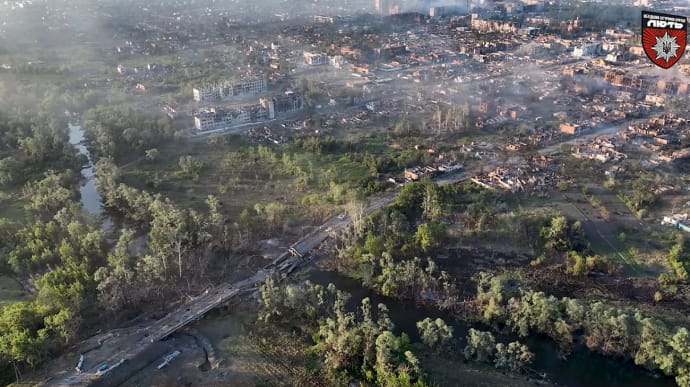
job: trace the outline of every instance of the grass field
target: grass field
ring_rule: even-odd
[[[283,148],[272,148],[277,151],[278,161],[269,162],[246,151],[251,147],[242,137],[232,136],[226,145],[210,145],[205,141],[193,140],[175,144],[168,144],[159,148],[160,155],[154,162],[142,157],[122,165],[124,183],[168,197],[181,206],[204,212],[208,210],[204,201],[208,195],[215,195],[222,204],[222,211],[229,217],[236,217],[246,208],[252,208],[256,204],[278,202],[289,207],[291,220],[298,220],[304,216],[320,216],[333,207],[324,200],[324,194],[331,190],[330,182],[351,183],[358,181],[369,173],[359,164],[351,162],[338,155],[322,155],[294,151],[293,164],[310,176],[307,182],[298,182],[299,178],[284,172],[280,158],[280,149],[293,152],[287,145]],[[196,160],[203,161],[204,166],[196,179],[180,175],[180,156],[190,155]],[[301,200],[308,195],[316,196],[316,205],[312,199],[306,207]]]
[[[216,195],[223,204],[224,211],[227,215],[236,216],[247,206],[256,203],[280,200],[286,200],[295,204],[289,177],[276,174],[272,171],[264,168],[247,169],[243,168],[234,170],[222,167],[223,160],[241,148],[244,144],[232,144],[221,148],[208,146],[205,142],[187,142],[181,148],[179,144],[171,144],[158,148],[161,156],[153,162],[143,158],[129,163],[123,167],[125,182],[139,188],[158,193],[173,200],[181,206],[202,211],[208,210],[204,202],[208,195]],[[179,168],[179,158],[186,154],[204,162],[205,166],[195,181],[191,178],[175,175]]]
[[[180,60],[177,55],[170,55],[160,55],[141,57],[128,58],[120,61],[119,63],[127,67],[142,67],[152,63],[156,63],[166,65],[178,64]]]
[[[17,281],[10,277],[2,275],[4,276],[0,276],[0,307],[10,303],[27,299],[27,296],[21,286]]]
[[[610,261],[621,265],[624,274],[639,277],[656,277],[660,273],[666,270],[664,263],[655,258],[665,247],[654,240],[650,233],[655,230],[655,226],[647,222],[638,220],[616,196],[615,193],[603,190],[595,190],[589,193],[601,204],[597,207],[593,206],[590,199],[577,190],[572,189],[567,192],[551,192],[548,199],[537,199],[524,202],[524,206],[532,211],[546,213],[550,211],[562,214],[572,220],[577,220],[581,222],[587,241],[594,253],[605,257]],[[602,218],[602,206],[609,214],[609,220]],[[621,232],[626,236],[621,238]]]
[[[26,215],[26,211],[24,208],[26,201],[21,198],[21,188],[17,187],[13,188],[4,189],[0,191],[0,219],[4,218],[13,221],[19,221],[24,219]]]
[[[23,219],[25,215],[25,211],[24,206],[25,202],[22,200],[9,200],[5,202],[0,202],[0,218],[5,218],[11,220],[19,220]]]

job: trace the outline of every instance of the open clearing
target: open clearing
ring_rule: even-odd
[[[667,269],[664,262],[658,260],[658,254],[663,253],[666,247],[661,242],[650,240],[649,235],[656,232],[664,232],[660,227],[648,220],[638,220],[616,196],[615,193],[604,190],[590,190],[589,195],[597,199],[601,204],[599,208],[593,206],[589,199],[579,191],[572,189],[565,192],[552,191],[548,198],[527,200],[522,204],[527,210],[542,214],[559,213],[572,220],[580,221],[588,243],[595,253],[621,265],[624,274],[636,277],[656,277]],[[609,215],[608,221],[602,216],[601,207],[605,208]]]
[[[0,307],[12,302],[25,300],[28,298],[26,294],[19,283],[14,279],[8,276],[1,275],[0,278]]]

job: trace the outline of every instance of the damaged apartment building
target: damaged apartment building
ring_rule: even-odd
[[[255,78],[253,79],[238,81],[233,81],[227,80],[212,84],[202,86],[197,88],[193,88],[193,97],[195,101],[199,102],[203,101],[220,100],[244,95],[259,94],[267,90],[267,83],[266,79],[260,78]]]
[[[214,107],[203,109],[194,113],[194,126],[196,131],[200,133],[217,130],[223,130],[238,125],[265,120],[275,119],[281,115],[301,110],[304,106],[304,102],[301,93],[293,92],[288,92],[283,95],[279,95],[268,98],[261,98],[258,103],[254,104],[237,107],[228,107],[226,108]]]

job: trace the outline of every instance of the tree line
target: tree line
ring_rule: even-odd
[[[346,305],[351,296],[347,293],[339,290],[332,284],[325,287],[308,281],[301,285],[290,284],[279,287],[273,279],[269,279],[261,287],[259,320],[272,323],[287,324],[298,322],[312,330],[314,344],[311,350],[318,354],[323,364],[324,371],[330,381],[337,385],[347,384],[353,377],[380,386],[424,386],[428,385],[418,359],[412,351],[409,338],[405,333],[399,335],[393,334],[394,326],[388,315],[388,310],[385,304],[378,304],[375,320],[370,299],[362,299],[360,308],[355,312],[347,310]]]
[[[76,170],[85,161],[77,156],[76,150],[69,143],[67,122],[43,111],[16,111],[0,112],[0,188],[5,188],[22,185],[29,180],[35,178],[40,178],[44,170],[51,169],[60,170],[68,168]]]
[[[157,117],[149,114],[130,109],[126,110],[118,108],[100,106],[86,111],[83,115],[83,124],[90,147],[91,154],[97,159],[110,157],[117,161],[133,157],[132,150],[136,156],[143,157],[146,151],[174,138],[178,132],[172,125],[171,119],[166,116]]]
[[[658,318],[648,316],[634,308],[621,308],[599,301],[586,301],[565,297],[559,299],[544,293],[520,287],[517,279],[485,273],[478,273],[476,301],[480,320],[495,327],[506,327],[522,337],[535,333],[550,337],[557,342],[564,353],[568,353],[576,342],[582,342],[591,350],[610,356],[624,357],[633,360],[636,364],[652,370],[657,370],[674,377],[679,386],[690,386],[690,334],[687,328],[670,326]]]
[[[498,330],[508,329],[523,337],[533,334],[540,334],[553,338],[564,353],[568,353],[576,342],[582,342],[591,350],[610,356],[619,356],[631,359],[638,365],[675,377],[678,384],[684,387],[690,383],[690,354],[688,350],[688,330],[683,327],[673,327],[634,308],[624,309],[599,301],[586,301],[565,297],[561,299],[520,286],[518,279],[481,273],[476,277],[477,288],[476,296],[470,305],[476,308],[476,318]],[[398,298],[416,299],[441,308],[452,309],[459,304],[457,286],[448,275],[430,259],[423,260],[415,257],[424,254],[431,257],[437,250],[432,247],[425,250],[421,239],[416,237],[422,224],[433,224],[432,218],[443,219],[449,206],[467,209],[461,199],[447,194],[463,188],[440,188],[429,182],[408,184],[401,192],[395,204],[366,218],[352,228],[340,241],[339,262],[340,267],[380,294]],[[560,215],[544,219],[529,227],[537,236],[536,246],[547,255],[564,258],[564,271],[573,275],[583,275],[592,270],[612,270],[610,264],[601,258],[589,254],[589,248],[579,223],[570,221]],[[469,357],[508,366],[530,360],[527,350],[518,344],[497,346],[490,337],[475,332],[474,343],[482,343],[483,350],[467,349]],[[686,245],[684,238],[678,238],[669,256],[677,275],[683,276]],[[448,243],[448,237],[441,232],[438,240]]]
[[[29,184],[26,190],[28,198],[28,216],[24,221],[10,222],[0,222],[2,241],[0,268],[4,274],[10,274],[24,278],[31,277],[37,292],[33,300],[11,303],[2,308],[0,315],[0,354],[3,360],[12,364],[17,373],[26,366],[33,367],[52,357],[78,337],[85,321],[99,314],[96,296],[97,285],[93,275],[105,256],[107,242],[103,233],[93,221],[85,217],[79,204],[76,200],[77,194],[72,177],[66,172],[62,174],[49,174],[42,180]]]
[[[380,302],[375,309],[369,298],[363,298],[358,306],[349,302],[351,294],[337,289],[332,283],[325,287],[308,281],[301,284],[283,283],[279,287],[277,279],[268,279],[260,288],[260,307],[257,317],[261,323],[283,328],[299,326],[308,328],[303,334],[312,336],[313,342],[309,351],[319,356],[322,371],[331,383],[339,385],[355,379],[370,385],[381,386],[416,386],[433,385],[432,377],[425,371],[416,353],[429,351],[441,356],[460,356],[479,363],[492,363],[496,368],[519,373],[528,367],[534,356],[525,345],[517,341],[506,344],[496,341],[492,333],[470,329],[466,338],[456,337],[454,328],[441,319],[424,318],[416,323],[420,343],[413,343],[405,332],[395,335],[395,326],[389,315],[386,305]],[[460,342],[466,342],[465,347],[459,346]]]

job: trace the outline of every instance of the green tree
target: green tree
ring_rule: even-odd
[[[407,118],[403,116],[396,122],[393,128],[393,132],[397,135],[405,135],[409,133],[410,131],[410,124]]]
[[[54,215],[57,211],[74,203],[77,197],[77,192],[74,187],[76,186],[76,178],[73,172],[67,171],[63,173],[57,174],[51,171],[46,174],[44,178],[38,181],[28,183],[24,188],[24,195],[30,200],[30,207],[40,215],[44,217],[49,217]]]
[[[194,248],[198,247],[204,236],[201,217],[195,211],[184,211],[179,209],[168,200],[155,199],[152,203],[150,209],[153,218],[148,240],[149,246],[161,264],[164,273],[168,273],[169,259],[176,259],[178,268],[178,277],[182,278],[184,259]],[[197,271],[204,268],[196,267]]]
[[[564,216],[556,216],[551,219],[550,225],[541,229],[541,234],[546,240],[546,248],[561,252],[573,250],[581,237],[581,224],[578,220],[571,225]]]
[[[423,184],[419,182],[414,182],[404,185],[396,199],[396,209],[410,218],[414,215],[419,213],[418,210],[423,200],[425,189]]]
[[[132,110],[125,110],[108,107],[99,107],[86,111],[83,116],[83,126],[90,144],[91,153],[97,160],[104,157],[111,157],[115,160],[131,156],[133,151],[141,155],[145,149],[150,149],[174,138],[176,132],[169,117],[159,118],[145,113]]]
[[[446,229],[445,224],[438,222],[432,222],[430,223],[423,223],[419,225],[414,236],[414,241],[422,250],[427,251],[432,249],[438,247],[445,237]]]
[[[37,309],[35,304],[31,302],[17,302],[3,307],[0,317],[0,353],[12,361],[26,364],[30,366],[35,366],[47,359],[55,348],[50,339],[50,334],[44,325],[43,316]]]
[[[13,183],[18,179],[17,175],[21,167],[20,162],[14,157],[10,156],[2,159],[0,159],[0,186],[5,186],[9,185]]]
[[[422,215],[427,221],[434,222],[438,221],[442,214],[442,210],[441,205],[439,198],[438,186],[433,183],[426,183],[425,185],[424,198],[422,203],[422,207],[423,211]]]
[[[568,259],[567,272],[574,276],[581,276],[586,275],[589,271],[587,260],[584,256],[580,254],[575,251],[571,251],[568,255]]]
[[[156,148],[153,148],[146,150],[145,155],[146,158],[151,161],[156,161],[159,157],[160,153],[158,149]]]
[[[423,320],[416,323],[419,331],[422,342],[431,348],[441,347],[449,343],[453,336],[453,328],[448,326],[442,319],[438,318],[435,321],[428,317]]]
[[[685,238],[680,234],[676,234],[676,241],[670,250],[667,259],[675,277],[682,281],[686,281],[688,278],[688,270],[690,267],[690,256],[689,256]]]
[[[371,230],[367,235],[364,245],[364,249],[370,254],[374,257],[379,257],[383,252],[385,247],[383,238],[374,234]]]
[[[502,368],[507,369],[513,372],[517,372],[527,366],[533,361],[534,355],[529,350],[527,346],[518,342],[512,342],[507,345],[500,343],[496,344],[496,353],[494,361],[496,368]]]
[[[467,344],[464,350],[464,355],[467,360],[475,360],[479,362],[488,362],[493,356],[496,346],[495,340],[491,332],[480,331],[470,327],[467,338]]]
[[[377,384],[381,386],[392,386],[396,387],[413,386],[422,386],[426,384],[419,378],[420,371],[419,361],[409,349],[409,341],[407,337],[404,333],[399,337],[395,336],[392,332],[386,330],[380,333],[376,340],[376,363],[375,367]]]
[[[184,176],[190,177],[194,180],[197,180],[201,171],[204,167],[204,161],[195,159],[192,155],[186,155],[184,156],[180,156],[179,163],[180,171],[178,172]]]
[[[108,256],[108,265],[98,268],[94,274],[94,278],[97,284],[98,296],[100,303],[110,310],[117,311],[130,304],[136,293],[136,274],[133,260],[129,253],[129,249],[134,239],[135,232],[130,229],[123,229],[113,250]]]

